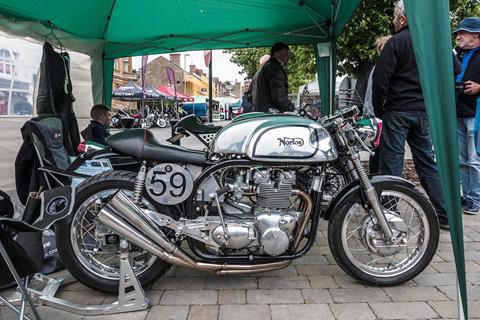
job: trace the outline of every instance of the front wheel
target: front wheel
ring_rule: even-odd
[[[400,284],[413,278],[423,271],[430,262],[434,255],[438,244],[439,234],[439,227],[437,218],[433,208],[426,198],[417,190],[392,181],[388,186],[385,186],[378,190],[380,202],[392,231],[397,231],[404,234],[403,240],[395,244],[388,243],[384,238],[381,229],[376,220],[375,214],[364,207],[361,198],[358,193],[341,201],[334,211],[334,215],[330,218],[328,232],[330,248],[335,259],[341,268],[352,277],[369,284],[388,286]]]

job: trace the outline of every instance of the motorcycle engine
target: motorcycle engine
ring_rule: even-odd
[[[221,224],[212,233],[212,237],[215,242],[223,247],[234,249],[249,248],[250,251],[258,251],[262,254],[277,256],[286,252],[293,240],[293,233],[298,223],[303,218],[303,212],[293,207],[291,201],[293,193],[293,186],[296,180],[295,172],[276,169],[266,169],[240,173],[236,173],[235,177],[230,179],[229,188],[233,191],[229,200],[224,206],[226,217],[235,215],[236,219],[229,218],[225,221],[228,234],[226,236]],[[240,200],[244,198],[244,191],[255,191],[256,199],[256,204],[246,204]],[[238,207],[251,207],[251,213],[239,216]],[[250,185],[247,189],[247,180]]]

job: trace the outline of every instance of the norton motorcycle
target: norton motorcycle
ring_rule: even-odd
[[[359,110],[355,108],[347,109],[336,115],[316,121],[300,116],[280,114],[257,114],[232,122],[216,134],[207,151],[195,151],[159,143],[147,129],[132,129],[110,136],[108,142],[113,150],[142,160],[139,172],[112,171],[92,177],[78,187],[70,221],[55,226],[59,252],[66,267],[74,277],[86,285],[101,291],[114,292],[118,290],[120,248],[128,248],[134,270],[140,282],[145,286],[164,274],[173,265],[222,275],[257,273],[285,268],[294,260],[305,255],[314,245],[319,220],[328,221],[328,242],[337,264],[351,277],[372,285],[396,285],[412,279],[428,265],[435,253],[439,237],[438,221],[432,205],[409,181],[393,176],[368,176],[360,160],[359,151],[369,152],[378,139],[376,127],[360,125],[354,119]],[[327,207],[322,206],[322,194],[328,182],[327,168],[346,157],[358,177],[335,195]]]

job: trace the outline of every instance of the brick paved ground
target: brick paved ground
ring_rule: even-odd
[[[365,286],[351,279],[336,265],[329,250],[325,234],[326,224],[320,226],[316,244],[305,258],[294,261],[292,265],[283,270],[248,276],[232,276],[220,277],[183,268],[172,268],[166,276],[157,280],[147,291],[152,307],[147,311],[119,315],[84,317],[59,311],[48,307],[40,307],[40,313],[46,319],[62,319],[163,320],[206,320],[210,319],[235,320],[331,319],[457,319],[455,273],[449,233],[442,231],[438,250],[432,262],[423,273],[411,281],[397,287],[382,288]],[[480,319],[480,217],[464,216],[465,230],[465,250],[470,314],[472,319]],[[67,286],[59,296],[80,303],[100,304],[113,301],[114,297],[90,289],[77,282]],[[0,319],[14,319],[13,314],[1,308]]]
[[[347,276],[335,263],[328,248],[325,230],[327,226],[325,222],[320,226],[316,244],[306,257],[297,260],[286,269],[268,273],[249,276],[239,276],[217,277],[183,268],[172,268],[166,276],[156,281],[146,292],[152,305],[147,311],[119,315],[84,317],[41,306],[39,310],[44,319],[58,319],[167,320],[187,319],[206,320],[210,319],[231,320],[270,319],[274,320],[293,319],[349,319],[457,319],[455,271],[449,233],[442,230],[438,250],[432,262],[422,274],[401,286],[385,288],[368,287],[356,282]],[[480,216],[464,216],[465,248],[470,315],[472,319],[480,319]],[[77,282],[64,288],[59,297],[70,299],[78,303],[100,304],[112,302],[115,297],[92,290]],[[12,313],[0,307],[0,319],[16,319]],[[10,140],[7,145],[10,152],[15,151],[14,141]],[[4,180],[4,186],[11,185]]]

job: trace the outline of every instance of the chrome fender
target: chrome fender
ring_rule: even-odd
[[[339,203],[343,202],[344,199],[348,197],[353,197],[357,198],[363,202],[367,201],[361,189],[359,179],[353,181],[343,188],[335,197],[330,203],[328,208],[324,214],[323,212],[322,219],[329,220],[330,216],[334,214],[335,210]],[[374,175],[368,177],[378,194],[387,186],[392,184],[401,185],[410,188],[415,189],[415,184],[403,178],[397,176],[383,175]]]

